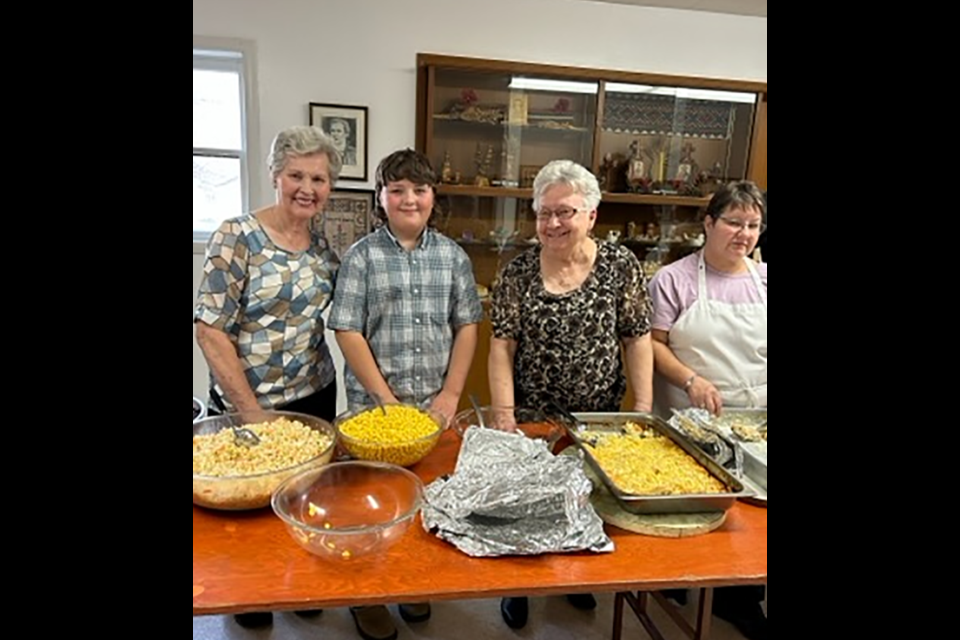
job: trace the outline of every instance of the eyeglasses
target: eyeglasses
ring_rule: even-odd
[[[541,210],[536,213],[536,217],[538,221],[548,221],[554,216],[559,220],[569,220],[581,210],[567,207],[563,207],[554,211],[546,210]]]
[[[767,225],[761,222],[752,222],[748,223],[742,220],[727,218],[723,216],[719,216],[719,219],[725,223],[729,227],[739,233],[748,230],[752,232],[755,231],[761,233],[765,230]]]

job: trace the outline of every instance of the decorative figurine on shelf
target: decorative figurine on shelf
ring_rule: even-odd
[[[619,244],[621,236],[621,231],[616,229],[608,231],[606,235],[606,242],[613,244]]]
[[[681,149],[681,156],[679,161],[675,180],[679,183],[691,183],[699,172],[699,168],[693,157],[693,153],[696,149],[694,145],[689,141],[684,143]]]
[[[622,154],[608,152],[604,156],[600,169],[598,179],[602,191],[610,192],[621,192],[626,191],[625,174],[625,160]]]
[[[441,170],[441,182],[445,184],[454,184],[454,173],[452,169],[449,151],[446,151],[443,158]]]
[[[643,237],[648,240],[652,240],[654,241],[659,240],[660,236],[660,228],[658,224],[654,222],[649,222],[646,227],[646,230]]]
[[[474,185],[483,187],[490,186],[489,173],[493,158],[493,145],[488,145],[485,154],[482,150],[482,146],[478,142],[475,154],[475,161],[477,172],[474,181]]]
[[[636,192],[645,193],[649,191],[649,187],[650,181],[647,175],[648,166],[644,159],[646,152],[642,147],[639,139],[635,139],[629,146],[631,155],[627,162],[626,182],[631,191]]]
[[[626,240],[635,240],[637,237],[637,225],[634,221],[627,222],[627,231]]]
[[[520,185],[516,151],[511,144],[506,144],[501,152],[501,176],[499,180],[492,181],[495,186],[512,187],[517,187]]]

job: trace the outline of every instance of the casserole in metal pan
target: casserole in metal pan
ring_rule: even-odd
[[[587,462],[625,510],[634,513],[679,513],[725,511],[739,498],[750,497],[754,493],[699,448],[690,442],[685,437],[659,417],[645,413],[624,412],[620,413],[571,413],[578,423],[572,425],[569,420],[562,420],[571,437],[583,451]],[[584,444],[584,433],[588,431],[618,434],[623,432],[623,425],[628,422],[634,422],[653,429],[660,434],[667,437],[693,458],[726,488],[727,492],[667,495],[646,495],[626,493],[611,479]]]

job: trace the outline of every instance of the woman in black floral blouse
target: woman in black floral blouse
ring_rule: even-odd
[[[597,180],[585,167],[568,160],[556,160],[543,167],[533,182],[533,206],[537,219],[538,245],[517,256],[503,268],[492,288],[492,332],[488,365],[492,404],[539,408],[552,401],[570,411],[619,411],[629,382],[635,399],[631,410],[650,412],[652,408],[653,355],[650,331],[651,306],[641,265],[631,250],[590,237],[601,196]],[[501,604],[501,612],[509,627],[524,627],[527,615],[527,598],[506,598]],[[577,608],[592,609],[596,602],[588,593],[568,597]]]

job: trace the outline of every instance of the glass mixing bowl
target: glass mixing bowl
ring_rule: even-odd
[[[397,465],[366,461],[346,461],[303,471],[289,478],[278,487],[271,500],[272,509],[285,523],[290,534],[299,545],[311,553],[330,561],[357,561],[378,556],[401,539],[414,520],[423,503],[423,483],[415,474]]]

